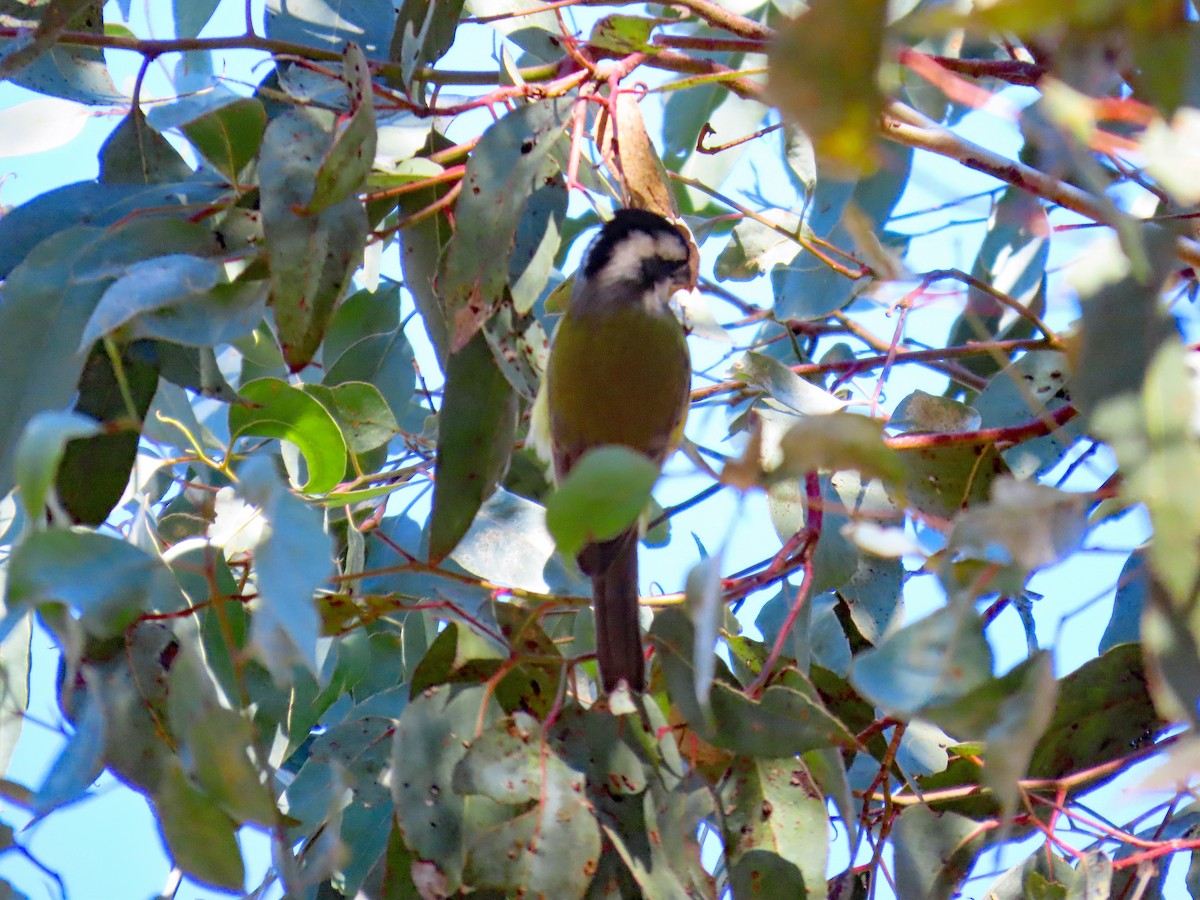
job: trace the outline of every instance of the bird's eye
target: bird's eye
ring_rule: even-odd
[[[642,263],[642,275],[644,283],[651,284],[667,280],[688,276],[688,260],[669,259],[658,255],[645,258]]]

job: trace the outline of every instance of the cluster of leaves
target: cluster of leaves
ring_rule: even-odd
[[[179,55],[178,100],[143,114],[137,100],[101,150],[99,177],[41,195],[0,218],[0,536],[5,542],[0,763],[10,761],[27,703],[33,615],[62,652],[57,694],[71,737],[40,786],[1,782],[4,797],[40,818],[80,798],[105,768],[148,797],[175,865],[197,881],[237,892],[247,878],[235,835],[245,823],[270,831],[276,848],[271,874],[293,896],[797,897],[952,896],[985,848],[1041,834],[1041,847],[991,886],[993,897],[1152,896],[1170,853],[1195,847],[1200,811],[1175,802],[1140,834],[1077,817],[1076,798],[1152,754],[1169,723],[1199,727],[1200,448],[1191,366],[1162,294],[1200,249],[1184,229],[1200,191],[1180,160],[1194,129],[1194,39],[1182,1],[980,4],[774,1],[735,12],[705,1],[601,16],[585,41],[536,4],[500,0],[325,3],[268,0],[264,36],[245,34],[243,46],[274,53],[268,75],[245,97],[212,75],[212,43],[198,37],[216,3],[177,4],[177,40],[141,42],[90,2],[0,3],[0,74],[41,92],[94,105],[121,102],[99,47]],[[731,379],[696,390],[696,405],[724,404],[740,458],[727,458],[716,489],[764,492],[783,549],[735,576],[707,557],[687,576],[686,610],[665,599],[650,628],[652,686],[644,697],[597,698],[588,587],[567,560],[582,540],[624,529],[651,497],[645,462],[612,453],[555,493],[527,446],[529,409],[564,294],[564,258],[596,214],[568,215],[568,190],[682,215],[699,242],[717,249],[709,291],[746,316],[725,329],[695,297],[686,310],[695,333],[730,342]],[[1060,680],[1033,629],[1031,575],[1078,552],[1090,530],[1139,504],[1149,511],[1156,537],[1129,561],[1098,656]],[[1001,181],[973,268],[909,273],[894,211],[908,183],[915,147],[957,160]],[[1060,334],[1044,322],[1052,215],[1064,207],[1115,234],[1091,270],[1079,321]],[[1020,163],[965,142],[953,126],[1005,83],[1039,86]],[[786,197],[735,200],[719,191],[747,148],[787,174]],[[943,282],[958,283],[959,314],[940,346],[917,346],[904,331]],[[1028,658],[998,675],[985,629],[1010,604],[1028,625]],[[496,72],[454,73],[437,64],[473,28],[503,37]],[[650,69],[682,75],[664,86],[662,140],[651,141],[625,80]],[[887,418],[877,412],[883,382],[898,365],[929,365],[946,389],[910,393]],[[944,588],[945,607],[918,621],[904,620],[905,556]],[[856,312],[900,283],[896,334],[877,337]],[[460,144],[445,135],[444,118],[487,106],[503,113]],[[841,820],[849,864],[828,882],[830,815]],[[767,274],[772,303],[753,310],[732,289]],[[409,335],[421,323],[440,372],[418,372]],[[1154,198],[1153,223],[1124,211],[1116,186]],[[1078,468],[1103,442],[1116,456],[1111,478]],[[399,251],[406,293],[378,273],[389,247]],[[766,591],[754,631],[727,610]],[[1061,835],[1064,822],[1088,836],[1083,850]],[[1186,781],[1192,744],[1174,738]],[[487,93],[446,94],[454,84],[486,84]],[[188,143],[195,168],[163,134]]]

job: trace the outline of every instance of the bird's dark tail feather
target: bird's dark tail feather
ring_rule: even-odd
[[[606,542],[606,547],[611,553],[602,570],[593,574],[593,590],[596,627],[597,655],[603,686],[606,692],[614,691],[621,680],[625,680],[634,692],[645,690],[645,661],[639,625],[637,539],[629,539]]]

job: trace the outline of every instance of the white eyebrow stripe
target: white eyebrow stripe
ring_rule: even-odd
[[[642,264],[647,259],[656,257],[685,263],[688,257],[687,249],[680,240],[665,234],[653,236],[644,232],[634,231],[613,246],[611,254],[606,264],[597,274],[605,280],[639,280],[641,276]]]
[[[607,280],[630,280],[640,278],[642,263],[645,259],[654,255],[656,251],[654,238],[642,232],[631,232],[628,236],[613,246],[608,261],[598,274]]]
[[[656,254],[664,259],[677,261],[682,263],[688,261],[689,249],[682,241],[682,239],[672,235],[660,234],[655,238]]]

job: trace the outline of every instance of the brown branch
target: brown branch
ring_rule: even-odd
[[[767,45],[765,40],[743,39],[733,39],[660,34],[653,38],[653,45],[675,49],[696,50],[710,52],[734,52],[761,53],[766,51]]]
[[[922,54],[907,48],[904,53],[923,56],[938,64],[941,68],[959,75],[975,78],[995,78],[1014,85],[1029,86],[1036,86],[1045,74],[1044,68],[1035,63],[1016,60],[963,59],[936,55]]]
[[[882,126],[882,136],[897,143],[928,151],[954,160],[969,168],[982,172],[1097,222],[1115,227],[1124,215],[1106,198],[1089,193],[1015,160],[1009,159],[964,139],[904,104],[893,101],[887,105]],[[1200,267],[1200,243],[1181,235],[1176,242],[1176,254],[1190,265]]]
[[[650,67],[685,74],[720,77],[723,84],[736,95],[745,99],[762,100],[763,86],[744,77],[738,77],[739,71],[708,59],[698,58],[668,50],[664,50],[648,56],[644,64]]]
[[[775,575],[790,559],[797,558],[801,560],[802,580],[785,619],[757,678],[747,689],[748,696],[755,698],[760,697],[785,646],[790,638],[792,629],[808,598],[813,582],[815,549],[821,535],[824,511],[821,502],[821,487],[818,473],[810,472],[805,476],[806,496],[806,514],[804,527],[793,535],[783,546],[764,574]]]
[[[117,35],[65,30],[58,37],[56,45],[89,47],[128,51],[153,59],[165,54],[181,52],[243,49],[258,50],[277,56],[292,56],[305,59],[341,62],[341,52],[298,43],[267,38],[252,34],[205,38],[147,39]],[[413,79],[430,83],[467,86],[497,84],[498,73],[448,70],[422,67],[414,71]],[[551,81],[560,74],[559,62],[519,69],[524,82]],[[382,73],[400,74],[401,64],[370,60],[371,70]],[[20,38],[25,30],[16,28],[0,28],[0,39]]]
[[[669,5],[683,7],[709,24],[743,38],[759,41],[768,41],[774,36],[774,30],[746,17],[733,13],[710,0],[671,0]],[[611,0],[594,0],[599,5],[612,5]]]
[[[1043,335],[1052,347],[1060,349],[1061,343],[1057,335],[1038,314],[1015,299],[981,280],[959,269],[943,269],[929,271],[923,276],[928,285],[940,280],[947,279],[960,281],[968,286],[986,294],[1027,320]]]
[[[1070,405],[1058,408],[1044,417],[1016,425],[949,433],[904,434],[884,439],[884,443],[893,450],[905,450],[971,444],[1014,444],[1044,436],[1075,418],[1079,412]]]
[[[1006,353],[1031,350],[1048,349],[1050,345],[1044,340],[1033,339],[968,344],[956,347],[897,351],[893,360],[894,364],[906,363],[930,365],[947,359],[977,356],[995,352]],[[848,373],[852,375],[884,365],[888,360],[886,353],[873,356],[820,363],[806,363],[790,366],[791,370],[801,376],[809,376],[840,372]],[[745,381],[730,380],[694,390],[691,395],[693,402],[744,389],[747,385]]]

